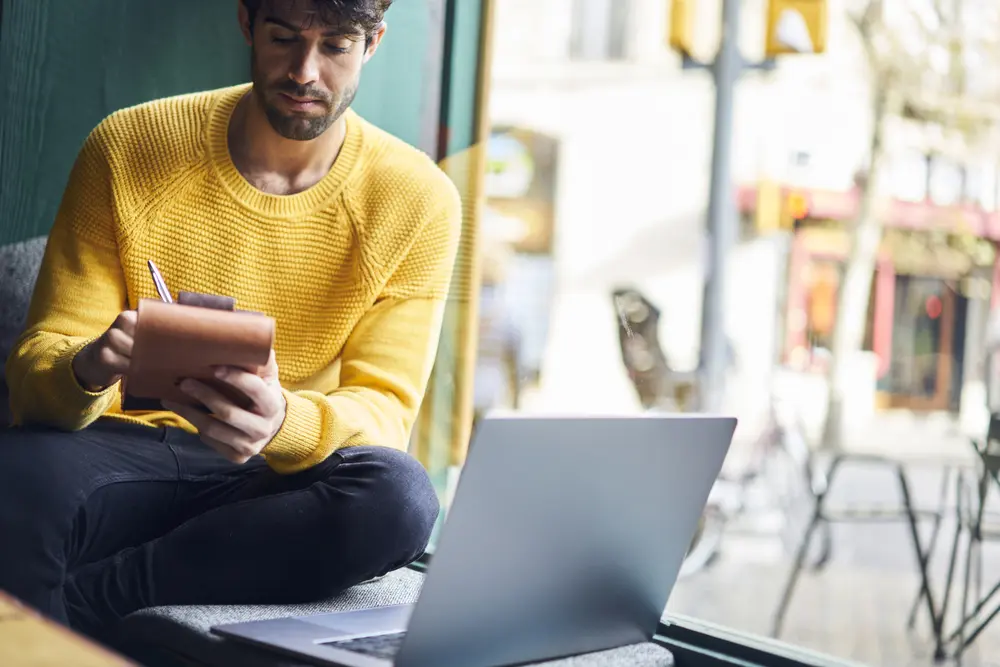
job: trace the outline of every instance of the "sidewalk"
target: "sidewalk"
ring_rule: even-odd
[[[896,667],[929,667],[933,665],[930,626],[923,609],[915,631],[906,631],[906,619],[920,583],[909,528],[902,522],[834,525],[832,560],[822,572],[803,571],[787,615],[782,640],[869,665]],[[742,524],[759,529],[749,534],[735,531],[726,534],[720,559],[708,569],[678,583],[668,609],[766,636],[791,565],[791,558],[802,528],[791,535],[779,516]],[[938,508],[945,461],[952,465],[971,461],[973,457],[968,441],[948,415],[895,411],[876,414],[853,432],[846,448],[901,458],[907,462],[914,504],[918,507]],[[840,471],[827,501],[830,508],[853,504],[899,506],[898,482],[890,469],[871,466],[849,466]],[[966,652],[964,667],[1000,667],[1000,618]],[[938,544],[931,561],[932,584],[939,605],[956,524],[952,518],[942,523]],[[986,545],[983,551],[983,591],[988,591],[1000,578],[1000,545]],[[960,586],[954,586],[950,609],[960,606]],[[923,544],[930,539],[931,526],[929,521],[921,525]],[[957,582],[964,571],[959,567]]]

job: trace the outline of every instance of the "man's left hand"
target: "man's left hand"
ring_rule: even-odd
[[[198,429],[201,440],[232,462],[242,464],[261,452],[279,431],[285,418],[286,404],[278,378],[278,369],[272,349],[268,363],[259,376],[239,368],[222,366],[216,369],[216,377],[244,394],[253,401],[254,406],[247,411],[204,383],[191,379],[184,380],[180,386],[183,391],[208,409],[209,415],[196,408],[165,401],[164,406],[185,419]]]

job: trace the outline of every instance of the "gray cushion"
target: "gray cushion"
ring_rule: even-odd
[[[46,244],[46,236],[41,236],[20,243],[0,245],[0,428],[9,422],[8,391],[2,370],[14,342],[23,330],[29,304]]]
[[[220,638],[210,633],[210,628],[217,624],[355,609],[414,602],[424,576],[413,570],[406,569],[391,573],[382,579],[354,587],[334,599],[319,603],[296,605],[165,607],[142,610],[131,615],[122,621],[118,634],[129,639],[128,652],[143,658],[143,663],[151,667],[163,664],[189,664],[215,666],[241,665],[247,667],[301,667],[307,663]],[[672,656],[665,648],[649,643],[545,663],[547,667],[613,667],[617,665],[633,667],[666,667],[673,664]],[[145,645],[145,650],[135,649],[140,644]]]

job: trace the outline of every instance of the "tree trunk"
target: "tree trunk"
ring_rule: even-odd
[[[849,365],[863,345],[870,290],[883,230],[881,215],[878,206],[882,165],[885,156],[884,133],[886,119],[889,115],[889,83],[879,76],[875,80],[873,95],[873,121],[870,148],[870,162],[867,175],[860,184],[858,217],[851,230],[851,245],[838,295],[828,380],[829,391],[821,445],[824,449],[836,450],[843,446],[844,396],[851,390],[847,386]]]

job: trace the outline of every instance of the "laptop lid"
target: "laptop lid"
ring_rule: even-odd
[[[448,517],[395,664],[478,667],[538,661],[648,641],[664,609],[710,491],[726,456],[737,421],[727,417],[646,414],[634,417],[545,417],[518,415],[487,418],[478,428]]]

